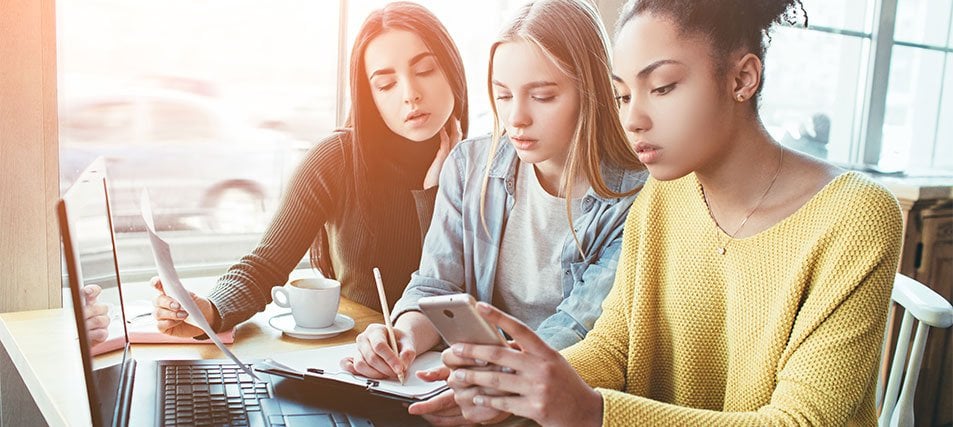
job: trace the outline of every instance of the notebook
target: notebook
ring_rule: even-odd
[[[123,336],[123,318],[125,318],[125,331],[129,342],[136,344],[162,343],[167,344],[171,343],[192,344],[214,344],[210,339],[198,340],[191,338],[170,336],[159,331],[156,318],[152,315],[153,307],[152,303],[148,301],[132,301],[133,306],[130,308],[126,299],[119,305],[106,303],[109,309],[110,324],[108,328],[108,339],[103,342],[92,347],[91,351],[94,356],[123,348],[126,340]],[[225,344],[234,344],[234,328],[216,335]]]
[[[419,355],[408,370],[406,381],[402,386],[397,380],[377,380],[351,374],[341,369],[339,363],[343,358],[357,354],[357,345],[351,344],[291,352],[277,355],[265,360],[268,365],[272,365],[274,369],[259,369],[263,372],[311,381],[323,382],[334,381],[348,386],[361,388],[370,393],[393,399],[411,402],[426,400],[442,392],[448,388],[446,381],[426,382],[415,376],[416,371],[426,370],[442,366],[441,356],[439,352],[430,351]]]

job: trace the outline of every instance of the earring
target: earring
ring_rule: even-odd
[[[740,93],[738,93],[737,96],[737,100],[740,102],[744,101],[744,95]]]

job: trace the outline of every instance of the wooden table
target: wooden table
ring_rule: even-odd
[[[47,424],[52,426],[67,425],[90,425],[90,416],[76,331],[71,308],[0,314],[0,342],[6,350]],[[235,342],[229,347],[239,358],[246,359],[267,357],[279,353],[354,342],[357,334],[371,323],[382,321],[382,314],[343,298],[339,311],[355,319],[356,327],[338,336],[322,340],[304,340],[288,337],[268,325],[268,319],[276,313],[287,311],[270,305],[267,309],[236,328]],[[136,360],[159,359],[215,359],[226,357],[216,346],[207,344],[134,344],[131,352]],[[121,359],[121,350],[97,357],[97,361]]]

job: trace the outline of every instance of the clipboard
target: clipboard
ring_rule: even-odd
[[[358,390],[386,398],[410,403],[427,400],[448,389],[448,385],[443,381],[428,383],[416,377],[415,372],[442,366],[440,352],[429,351],[418,356],[408,370],[407,382],[404,386],[394,380],[376,380],[352,374],[343,370],[339,365],[340,359],[357,354],[357,344],[345,345],[284,353],[265,360],[264,365],[255,367],[258,371],[287,378],[311,382],[325,386],[340,387],[352,390]]]

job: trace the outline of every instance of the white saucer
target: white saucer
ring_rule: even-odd
[[[291,313],[287,312],[282,314],[276,315],[269,319],[269,325],[289,336],[302,339],[320,339],[329,338],[338,335],[351,329],[355,326],[354,320],[345,314],[338,313],[333,324],[324,328],[306,328],[297,326]]]

